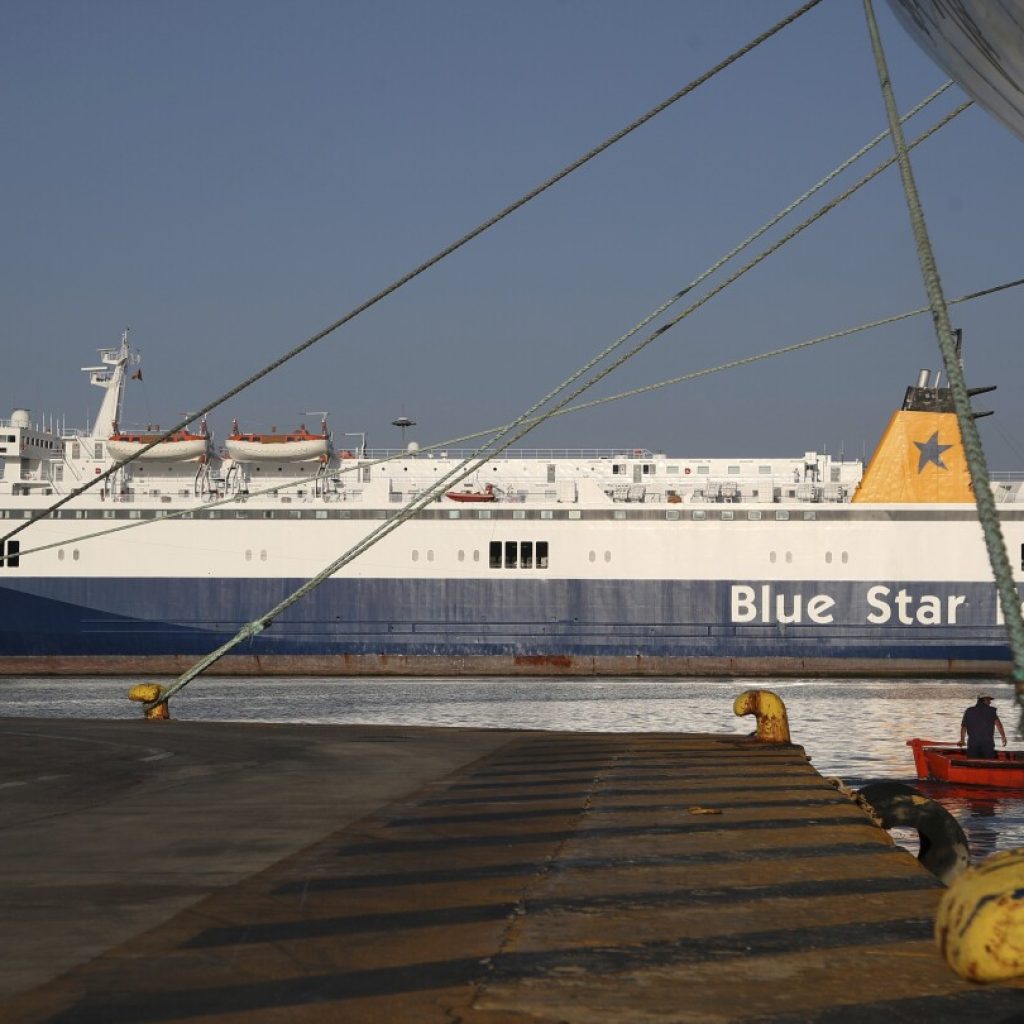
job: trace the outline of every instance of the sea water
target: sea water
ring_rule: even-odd
[[[751,733],[755,722],[732,714],[734,696],[749,688],[767,688],[779,694],[786,704],[793,742],[803,746],[815,767],[825,776],[837,776],[853,789],[880,779],[910,782],[941,802],[961,822],[976,857],[1024,844],[1024,791],[992,790],[916,781],[908,738],[917,737],[948,743],[958,740],[961,715],[980,693],[991,693],[1013,747],[1024,748],[1024,738],[1018,730],[1020,712],[1011,684],[972,680],[759,680],[500,678],[421,679],[227,678],[208,677],[195,680],[172,700],[172,715],[182,720],[326,723],[573,731]],[[140,717],[140,707],[126,700],[131,681],[119,678],[0,679],[0,716],[119,718]]]

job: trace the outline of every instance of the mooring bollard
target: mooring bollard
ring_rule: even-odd
[[[168,701],[159,701],[165,689],[161,686],[153,683],[141,683],[131,688],[128,695],[130,700],[144,703],[149,706],[144,707],[144,717],[148,719],[170,719]]]
[[[949,966],[960,976],[973,981],[990,982],[1024,976],[1024,848],[994,854],[975,866],[968,868],[953,881],[941,899],[935,923],[935,939]]]
[[[735,699],[733,707],[734,714],[741,716],[753,714],[756,718],[756,739],[761,742],[776,743],[790,743],[790,735],[786,708],[780,697],[771,691],[763,690],[747,690]]]

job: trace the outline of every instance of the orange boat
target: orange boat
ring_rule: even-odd
[[[483,491],[448,491],[445,496],[450,499],[459,502],[491,502],[496,500],[496,495],[492,484],[487,484]]]
[[[994,759],[968,758],[965,749],[954,744],[943,743],[915,738],[906,742],[913,750],[917,777],[958,784],[1000,788],[1024,789],[1024,751],[999,751]]]

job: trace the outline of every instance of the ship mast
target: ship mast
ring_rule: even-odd
[[[123,395],[127,368],[133,356],[128,339],[129,329],[123,331],[120,346],[116,349],[104,349],[99,352],[102,365],[83,367],[82,371],[90,374],[90,383],[105,390],[104,396],[92,430],[91,437],[106,440],[114,432],[115,424],[120,421],[123,401]]]

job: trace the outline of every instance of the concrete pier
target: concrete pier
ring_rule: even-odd
[[[942,886],[813,769],[801,748],[712,735],[544,733],[367,727],[7,719],[0,723],[0,803],[4,840],[0,853],[0,1020],[7,1022],[452,1022],[745,1022],[1009,1021],[1024,1013],[1024,982],[980,987],[957,978],[939,957],[931,934]]]

